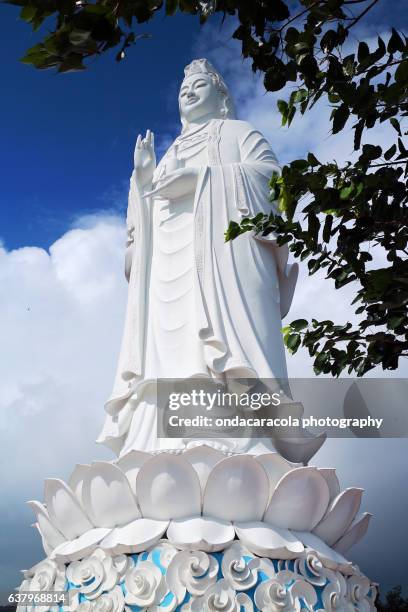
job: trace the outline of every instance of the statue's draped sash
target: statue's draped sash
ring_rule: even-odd
[[[246,234],[226,244],[224,233],[230,221],[239,222],[243,217],[270,212],[272,206],[269,200],[269,181],[273,172],[280,172],[275,157],[266,139],[246,122],[231,120],[212,120],[206,130],[207,164],[200,167],[199,176],[194,198],[195,303],[196,307],[197,335],[202,343],[207,373],[215,378],[228,374],[266,379],[285,379],[287,375],[281,329],[281,318],[289,309],[297,277],[297,266],[288,266],[288,247],[278,247],[273,237],[257,239],[252,234]],[[149,306],[147,296],[152,244],[151,213],[152,202],[144,200],[133,175],[131,176],[127,219],[129,246],[133,251],[124,332],[113,393],[106,405],[107,419],[99,440],[119,454],[129,429],[138,388],[143,385],[146,332]],[[167,158],[174,154],[174,147],[181,147],[187,136],[181,135],[172,145],[157,168],[156,178],[162,173]]]

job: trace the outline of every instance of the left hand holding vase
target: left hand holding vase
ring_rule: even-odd
[[[154,197],[171,200],[180,198],[194,192],[196,187],[199,173],[199,167],[184,167],[169,173],[158,182],[153,190],[144,194],[143,198]]]

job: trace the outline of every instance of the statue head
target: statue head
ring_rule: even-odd
[[[221,76],[210,63],[205,59],[198,59],[190,63],[184,70],[185,76],[181,85],[179,95],[179,105],[181,121],[183,126],[183,131],[187,128],[189,124],[199,121],[202,117],[217,118],[222,119],[235,117],[233,103],[227,87]]]

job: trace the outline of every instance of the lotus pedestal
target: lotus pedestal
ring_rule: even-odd
[[[201,445],[185,452],[152,454],[133,451],[115,463],[97,462],[89,466],[77,466],[68,484],[58,480],[46,480],[44,504],[29,501],[34,510],[47,558],[24,573],[21,591],[63,591],[70,594],[63,608],[71,611],[98,609],[104,612],[141,611],[264,611],[375,610],[376,587],[344,555],[366,532],[370,515],[359,515],[362,489],[350,488],[341,493],[335,470],[300,466],[288,462],[276,453],[257,456],[224,454],[205,445]],[[41,612],[56,606],[45,602]]]

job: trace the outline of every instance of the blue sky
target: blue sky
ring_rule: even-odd
[[[0,98],[0,112],[3,119],[0,154],[1,180],[0,200],[2,208],[0,235],[7,249],[29,244],[48,247],[72,222],[77,216],[124,205],[126,185],[132,162],[131,152],[137,133],[149,127],[164,137],[175,130],[178,123],[177,110],[174,103],[180,78],[180,68],[190,60],[198,37],[205,39],[207,26],[201,29],[196,19],[180,15],[172,19],[159,15],[151,23],[142,25],[138,32],[152,33],[152,39],[141,39],[122,64],[115,62],[112,53],[92,61],[90,69],[83,73],[56,74],[52,71],[41,72],[17,62],[28,47],[35,43],[38,36],[32,33],[30,27],[18,19],[18,8],[2,4],[0,47],[2,61],[2,92]],[[381,30],[386,20],[387,3],[383,0],[373,11],[365,28],[372,33]],[[392,3],[393,23],[403,28],[407,21],[406,1],[399,0]],[[228,27],[216,31],[214,52],[221,56],[228,39]],[[234,53],[239,54],[239,42],[233,42]],[[251,78],[249,64],[244,70],[246,78]]]
[[[0,501],[0,596],[19,582],[19,569],[30,566],[43,556],[38,536],[30,527],[33,517],[24,500],[41,499],[44,477],[68,478],[75,464],[112,456],[93,443],[104,421],[103,405],[110,392],[119,347],[127,287],[123,275],[123,220],[135,138],[149,127],[155,131],[161,150],[178,131],[177,91],[183,67],[195,57],[208,56],[223,73],[236,100],[239,114],[265,133],[282,163],[298,157],[311,149],[321,160],[350,158],[350,129],[333,139],[327,137],[327,109],[320,107],[301,120],[295,119],[290,130],[280,128],[275,95],[267,95],[239,54],[239,42],[229,40],[231,28],[214,25],[200,29],[197,20],[187,17],[157,18],[139,30],[154,35],[151,40],[141,40],[120,65],[109,55],[98,58],[85,73],[57,75],[52,72],[39,72],[17,61],[36,40],[27,25],[19,21],[16,7],[0,6],[0,49],[2,60],[0,175],[0,238],[6,249],[0,249],[0,333],[3,359],[0,371],[0,436],[4,457],[13,456],[13,473],[8,458],[0,467],[1,496]],[[315,459],[318,465],[336,466],[343,486],[362,486],[367,490],[364,508],[376,516],[370,533],[352,556],[366,573],[388,588],[407,579],[404,567],[399,563],[405,554],[408,533],[406,523],[408,492],[406,484],[407,440],[329,440]],[[328,311],[339,322],[350,316],[351,286],[335,292],[325,280],[315,276],[311,279],[302,271],[289,320],[313,316],[325,318]],[[392,6],[392,23],[406,30],[408,22],[407,0],[382,0],[366,23],[354,33],[374,43],[376,34],[387,31],[388,12]],[[287,359],[291,377],[309,377],[311,370],[307,356],[302,353]],[[387,143],[391,137],[387,125],[375,132],[378,143]],[[399,375],[408,376],[406,365]]]
[[[49,246],[58,235],[67,228],[76,216],[123,204],[126,183],[131,168],[133,147],[137,133],[149,127],[162,135],[178,122],[177,109],[170,102],[177,94],[180,70],[191,58],[191,49],[199,29],[198,20],[182,16],[171,19],[160,16],[139,30],[153,34],[153,39],[142,40],[133,48],[125,62],[116,63],[112,54],[98,58],[86,72],[58,75],[51,71],[40,72],[18,62],[27,47],[35,43],[37,36],[33,35],[28,25],[18,20],[18,9],[2,5],[0,47],[1,56],[8,59],[2,64],[2,93],[0,99],[0,111],[3,118],[0,153],[2,218],[0,235],[8,249],[26,245]]]

